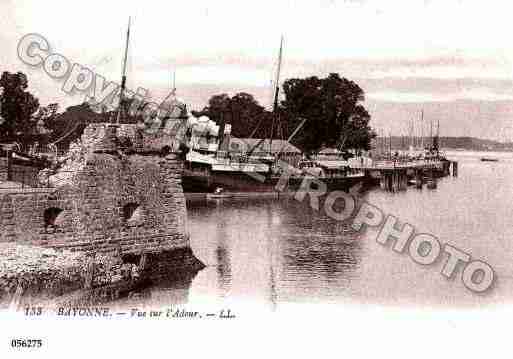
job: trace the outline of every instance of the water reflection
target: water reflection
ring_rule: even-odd
[[[218,277],[219,292],[221,297],[225,297],[228,296],[230,291],[232,274],[231,274],[230,251],[229,244],[227,240],[227,234],[226,230],[227,224],[221,215],[218,222],[217,229],[218,237],[217,235],[218,242],[215,251],[215,255],[217,263],[216,269]]]
[[[163,278],[158,281],[154,281],[149,286],[138,291],[134,291],[127,296],[127,297],[117,301],[118,305],[125,308],[157,308],[166,305],[181,305],[189,303],[189,292],[192,281],[192,277],[187,278]]]
[[[285,301],[310,301],[314,299],[329,299],[340,295],[345,289],[360,260],[362,247],[355,234],[350,231],[347,224],[339,223],[312,209],[306,204],[292,199],[268,200],[258,199],[244,200],[234,199],[217,203],[198,201],[188,203],[192,243],[195,253],[209,266],[204,271],[211,271],[214,267],[217,277],[218,288],[212,288],[211,276],[201,273],[194,281],[193,286],[197,292],[206,293],[215,297],[244,298],[248,300],[264,302],[275,308],[277,303]]]
[[[285,302],[333,302],[348,301],[400,305],[470,305],[477,306],[506,301],[513,291],[511,256],[513,252],[513,227],[511,223],[513,187],[510,179],[513,175],[513,157],[509,153],[498,163],[481,163],[477,156],[460,157],[460,177],[441,179],[437,190],[419,190],[411,188],[404,192],[390,193],[375,189],[365,194],[364,199],[377,206],[383,211],[413,225],[418,232],[427,232],[479,259],[487,261],[495,270],[498,280],[492,292],[479,296],[466,289],[459,279],[447,280],[440,274],[441,262],[432,266],[421,266],[413,262],[408,255],[401,255],[375,241],[370,231],[356,235],[347,224],[332,220],[322,212],[292,198],[268,199],[231,199],[214,202],[200,200],[188,201],[189,228],[194,254],[208,266],[187,282],[170,283],[158,282],[132,299],[161,305],[210,303],[257,302],[261,306],[275,309]],[[461,270],[455,276],[461,276]]]

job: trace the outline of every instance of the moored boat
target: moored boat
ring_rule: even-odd
[[[206,199],[209,200],[218,200],[230,198],[232,197],[232,194],[228,193],[224,191],[224,188],[218,187],[217,187],[213,193],[207,193],[206,195]]]

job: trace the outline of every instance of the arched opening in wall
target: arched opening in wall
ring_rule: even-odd
[[[132,141],[129,137],[125,136],[119,136],[118,139],[120,148],[125,149],[125,150],[133,147],[133,143]]]
[[[134,223],[139,222],[142,218],[142,209],[141,209],[139,204],[137,203],[127,203],[123,208],[122,214],[123,216],[124,221],[128,223]]]
[[[60,214],[64,211],[60,208],[52,207],[45,210],[43,215],[45,228],[52,227],[56,227],[61,223],[62,219],[62,214]]]
[[[167,145],[163,147],[160,152],[160,155],[163,157],[167,156],[171,151],[171,147]]]

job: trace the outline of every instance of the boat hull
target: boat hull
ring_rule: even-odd
[[[204,174],[184,173],[182,180],[182,185],[185,192],[189,193],[212,192],[219,187],[229,192],[275,192],[280,190],[277,185],[280,179],[280,176],[267,176],[263,174],[235,172],[230,172],[226,173],[213,171],[208,175]],[[327,190],[338,190],[347,191],[353,186],[363,181],[364,176],[349,176],[345,177],[319,177],[318,179],[326,185]],[[288,191],[297,191],[302,188],[304,177],[297,176],[289,178],[288,182],[283,190]],[[308,187],[307,182],[303,186]],[[311,187],[315,188],[315,183]]]

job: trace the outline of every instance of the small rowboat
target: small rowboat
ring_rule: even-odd
[[[430,189],[435,189],[437,188],[437,184],[436,180],[429,180],[427,183],[427,188]]]
[[[217,194],[211,193],[207,193],[206,195],[206,199],[208,200],[212,200],[225,199],[233,197],[233,195],[228,193]]]
[[[496,162],[500,161],[496,158],[492,158],[485,157],[481,158],[481,161],[486,162]]]
[[[234,195],[233,194],[224,192],[224,189],[219,187],[212,193],[207,193],[206,195],[206,199],[209,200],[216,200],[230,198]]]

